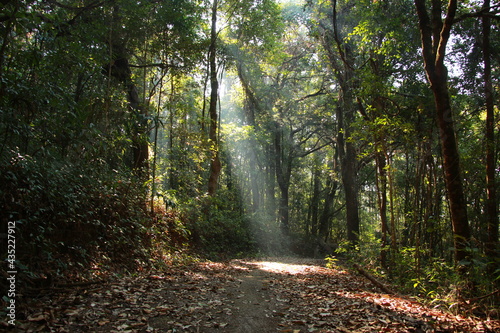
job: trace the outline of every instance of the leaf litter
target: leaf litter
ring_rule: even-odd
[[[500,321],[458,316],[424,305],[409,297],[383,294],[364,278],[341,268],[333,269],[323,267],[318,260],[276,258],[268,261],[234,260],[222,263],[206,262],[171,267],[161,272],[145,273],[141,276],[116,278],[96,285],[56,291],[48,289],[29,300],[27,309],[17,317],[21,318],[12,330],[18,332],[192,332],[322,332],[500,332]]]

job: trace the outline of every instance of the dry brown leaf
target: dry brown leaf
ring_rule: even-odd
[[[28,321],[32,322],[36,322],[43,321],[47,319],[48,319],[48,314],[44,313],[37,313],[33,315],[32,315],[27,318]]]

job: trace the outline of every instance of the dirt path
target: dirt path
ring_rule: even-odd
[[[237,297],[233,301],[234,312],[229,321],[226,332],[238,332],[247,333],[260,332],[275,332],[278,327],[278,322],[276,318],[277,309],[279,309],[279,305],[277,301],[273,296],[270,289],[270,282],[271,284],[270,274],[258,268],[252,268],[246,273],[239,278],[240,284],[230,292]]]
[[[129,277],[103,284],[70,290],[47,290],[39,297],[31,299],[29,307],[20,312],[18,325],[10,331],[21,332],[200,332],[253,332],[257,333],[276,332],[500,332],[500,322],[459,317],[426,307],[411,299],[386,295],[377,290],[362,277],[349,273],[341,268],[329,269],[321,266],[318,261],[280,258],[264,261],[250,261],[236,260],[226,263],[208,262],[170,268],[164,272],[135,277]]]

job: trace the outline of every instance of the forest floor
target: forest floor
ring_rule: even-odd
[[[223,263],[204,262],[180,266],[173,266],[161,272],[145,273],[140,276],[115,278],[96,283],[44,289],[36,296],[30,296],[28,305],[23,311],[23,317],[11,331],[20,332],[250,332],[424,332],[500,332],[500,321],[454,315],[426,306],[408,297],[391,295],[382,293],[366,279],[339,266],[335,269],[327,269],[318,260],[275,258],[267,260],[234,260]]]

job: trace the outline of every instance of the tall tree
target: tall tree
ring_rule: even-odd
[[[209,133],[209,137],[211,148],[210,172],[208,184],[208,194],[211,196],[215,195],[217,189],[219,176],[222,168],[219,154],[218,121],[218,114],[217,109],[219,93],[218,91],[219,87],[217,75],[217,64],[216,60],[218,32],[217,31],[217,22],[218,0],[213,0],[212,9],[209,54],[209,70],[211,93],[210,92],[209,112],[210,122]]]
[[[458,149],[448,85],[448,73],[445,63],[446,50],[457,9],[457,0],[449,0],[443,20],[442,2],[438,0],[431,0],[430,11],[425,0],[414,0],[418,16],[422,47],[422,52],[425,71],[433,93],[437,118],[438,127],[440,131],[440,140],[442,152],[445,180],[450,209],[454,237],[455,257],[456,263],[459,264],[469,256],[467,249],[471,236],[467,214],[467,205],[464,194],[460,164],[460,157]]]
[[[486,113],[486,171],[487,199],[487,204],[486,208],[487,216],[487,227],[488,237],[486,247],[486,252],[491,259],[496,258],[498,254],[499,232],[499,224],[496,187],[495,177],[496,169],[495,157],[496,153],[495,144],[495,132],[494,93],[491,74],[492,67],[491,62],[491,44],[490,40],[491,32],[491,21],[490,16],[486,15],[482,17],[482,28],[483,36],[482,45],[483,49],[484,77],[484,89]],[[490,9],[490,0],[484,0],[483,5],[483,9],[488,13]]]
[[[353,45],[347,38],[346,27],[340,25],[338,18],[338,5],[336,0],[331,0],[329,9],[326,15],[319,23],[319,38],[328,58],[328,63],[338,85],[338,101],[336,107],[336,118],[337,124],[336,135],[337,151],[340,162],[341,177],[346,200],[346,214],[347,236],[348,241],[354,246],[358,245],[360,228],[359,203],[358,194],[359,190],[358,177],[358,166],[356,147],[351,137],[353,130],[352,126],[356,118],[357,108],[355,92],[358,87],[358,79],[355,74],[357,60]],[[348,22],[344,19],[345,26],[353,22]]]

